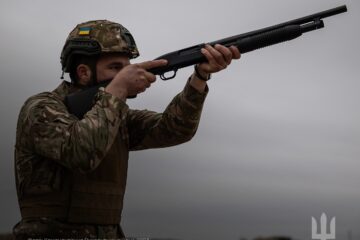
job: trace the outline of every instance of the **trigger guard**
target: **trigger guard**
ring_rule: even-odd
[[[165,80],[169,80],[174,78],[176,76],[177,70],[174,70],[172,71],[173,73],[174,74],[168,77],[165,76],[165,73],[160,74],[160,78],[165,81]],[[168,73],[167,71],[166,73]]]

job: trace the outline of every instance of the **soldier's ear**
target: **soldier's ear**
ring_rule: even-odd
[[[76,69],[77,76],[79,81],[79,84],[84,85],[88,85],[91,81],[91,74],[92,74],[91,70],[89,66],[85,64],[79,64]]]

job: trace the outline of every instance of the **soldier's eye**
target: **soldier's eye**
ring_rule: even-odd
[[[110,66],[109,69],[118,71],[121,70],[122,67],[120,66]]]
[[[123,67],[123,65],[121,64],[113,64],[109,65],[109,67],[110,70],[114,70],[118,71],[122,69]]]

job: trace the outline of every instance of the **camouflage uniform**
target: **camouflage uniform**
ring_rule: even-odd
[[[188,82],[183,91],[174,98],[163,113],[157,113],[146,110],[130,110],[126,103],[106,92],[102,87],[96,95],[93,108],[80,120],[73,115],[69,114],[64,104],[64,99],[67,94],[78,90],[69,83],[64,82],[52,92],[41,93],[30,98],[26,101],[20,112],[17,127],[15,154],[16,185],[22,219],[14,228],[14,234],[18,239],[46,237],[51,238],[120,238],[124,236],[119,225],[123,198],[125,192],[128,156],[129,151],[142,149],[166,147],[186,142],[192,138],[197,129],[203,104],[207,91],[200,93],[195,89]],[[99,191],[99,182],[101,188],[110,186],[110,195],[104,194],[104,198],[110,202],[98,201],[85,191]],[[116,209],[108,209],[106,204],[114,205]],[[104,218],[94,216],[100,212],[104,214]],[[116,199],[116,203],[111,203],[111,199]],[[69,204],[67,195],[71,195]],[[73,181],[78,183],[68,185]],[[82,205],[86,211],[81,211]],[[109,218],[114,220],[106,222]]]

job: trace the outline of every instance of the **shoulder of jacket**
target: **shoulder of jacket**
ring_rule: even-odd
[[[56,93],[50,92],[44,92],[37,94],[30,97],[26,100],[22,107],[20,111],[20,114],[21,118],[28,117],[32,112],[33,114],[39,110],[44,108],[47,106],[57,106],[61,108],[65,107],[63,102],[61,98]]]
[[[30,97],[25,101],[24,106],[24,107],[26,106],[31,108],[40,104],[48,104],[53,103],[51,104],[58,103],[63,103],[63,102],[60,96],[53,92],[43,92],[38,94],[37,94]]]

